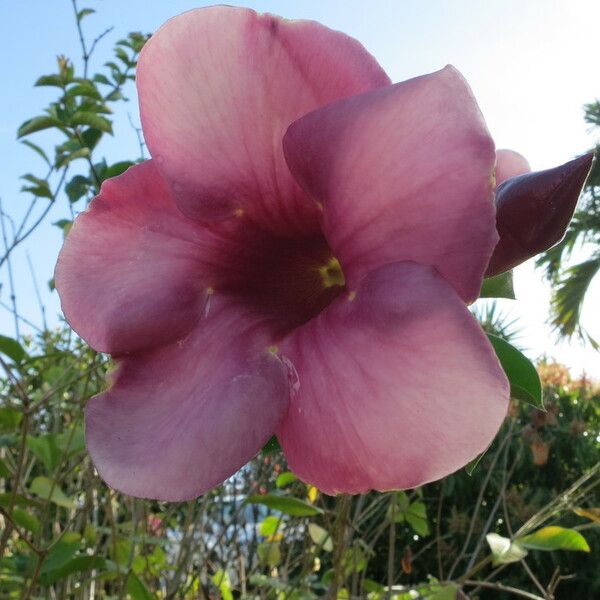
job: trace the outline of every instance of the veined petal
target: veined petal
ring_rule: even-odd
[[[293,332],[282,346],[282,352],[297,369],[298,382],[286,416],[278,430],[278,435],[291,469],[301,478],[329,494],[410,488],[444,477],[466,464],[485,449],[495,436],[507,411],[510,388],[492,348],[478,324],[451,286],[432,268],[409,262],[386,265],[365,278],[359,289],[338,299],[318,317]]]
[[[273,433],[284,413],[288,400],[287,370],[278,357],[267,349],[270,342],[268,329],[253,316],[216,295],[211,297],[206,318],[187,338],[164,347],[120,360],[113,386],[106,392],[91,399],[86,406],[86,436],[88,449],[99,474],[109,485],[129,495],[171,501],[181,501],[194,498],[222,482],[247,462],[264,444]]]
[[[310,110],[337,99],[389,84],[389,80],[371,55],[354,39],[314,22],[285,20],[271,15],[261,15],[248,9],[219,6],[190,11],[170,20],[147,43],[140,57],[137,78],[144,132],[148,146],[182,211],[190,217],[207,220],[220,219],[242,211],[271,230],[304,232],[316,223],[316,208],[305,197],[289,173],[282,153],[281,140],[289,124]]]
[[[493,199],[494,146],[470,89],[460,74],[451,66],[441,71],[339,101],[312,112],[291,125],[284,139],[284,151],[291,170],[304,189],[316,200],[323,204],[323,225],[325,236],[344,269],[347,281],[355,285],[371,270],[391,262],[410,260],[435,267],[466,302],[473,301],[479,293],[483,274],[497,240]]]
[[[60,253],[56,268],[55,279],[65,316],[73,329],[98,351],[120,354],[162,344],[186,335],[202,315],[206,298],[206,259],[207,233],[198,223],[183,216],[176,207],[152,160],[130,168],[122,175],[104,182],[99,196],[93,200],[88,209],[77,217]]]
[[[512,150],[506,149],[499,149],[496,153],[496,170],[495,174],[496,184],[498,185],[510,178],[515,177],[530,172],[531,168],[526,158],[520,154]]]

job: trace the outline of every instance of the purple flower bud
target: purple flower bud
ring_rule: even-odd
[[[594,159],[594,153],[589,153],[557,167],[542,171],[528,173],[508,179],[499,185],[496,190],[497,228],[500,238],[488,266],[485,276],[490,277],[506,271],[553,246],[562,239],[574,212],[580,194]]]

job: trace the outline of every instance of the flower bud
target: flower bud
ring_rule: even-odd
[[[485,276],[490,277],[504,272],[551,247],[561,240],[565,233],[574,211],[580,194],[591,167],[594,157],[592,152],[557,167],[542,171],[528,173],[508,179],[500,184],[496,190],[496,224],[500,239],[489,262]]]

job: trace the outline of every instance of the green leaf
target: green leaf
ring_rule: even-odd
[[[112,85],[111,83],[105,75],[101,74],[97,74],[93,76],[93,81],[103,84],[108,85]]]
[[[297,477],[293,472],[288,471],[286,472],[282,472],[277,478],[275,482],[277,488],[281,488],[286,486],[296,481],[297,481]]]
[[[270,542],[268,541],[258,544],[257,549],[258,556],[261,563],[267,565],[272,568],[278,565],[281,560],[281,551],[279,542]]]
[[[7,356],[16,363],[20,362],[26,357],[26,352],[18,341],[12,338],[0,334],[0,353],[1,353]]]
[[[12,472],[11,471],[3,459],[0,459],[0,478],[8,478],[12,476]]]
[[[278,511],[291,516],[297,516],[301,517],[308,516],[313,516],[324,512],[315,506],[293,497],[265,494],[267,495],[257,495],[248,497],[246,501],[251,504],[261,504]]]
[[[71,203],[75,202],[85,195],[87,192],[91,183],[87,177],[80,175],[76,175],[67,183],[65,187],[65,191]]]
[[[55,434],[55,441],[56,445],[61,452],[71,456],[85,449],[85,440],[84,431],[82,426],[77,426],[74,431],[70,429],[59,434]]]
[[[25,121],[19,128],[17,132],[17,137],[20,138],[29,134],[54,127],[64,127],[64,124],[59,120],[53,117],[47,116],[39,116]]]
[[[34,85],[34,86],[38,87],[45,86],[52,86],[61,88],[64,86],[64,82],[61,76],[56,74],[52,74],[50,75],[45,75],[38,78]]]
[[[282,526],[282,522],[280,518],[275,516],[267,516],[259,525],[259,534],[265,537],[270,537],[274,535],[279,532]]]
[[[420,502],[415,502],[410,505],[409,509],[405,514],[405,518],[415,532],[421,536],[425,536],[429,535],[429,527],[426,514],[426,508],[424,503]]]
[[[93,84],[89,83],[84,84],[79,84],[69,87],[65,93],[65,97],[84,97],[91,98],[97,100],[102,100],[102,96]]]
[[[72,532],[66,532],[50,549],[42,566],[41,573],[45,574],[57,569],[69,561],[79,549],[81,544],[81,537],[78,533]]]
[[[93,569],[100,569],[106,566],[106,560],[99,556],[78,555],[74,557],[53,569],[47,570],[41,574],[40,581],[43,585],[48,586],[53,584],[59,580],[65,578],[74,573],[79,573],[89,571]]]
[[[511,270],[506,272],[492,277],[484,278],[479,296],[481,298],[500,298],[515,299],[515,296],[513,284],[513,274]]]
[[[143,582],[136,574],[132,572],[129,575],[127,579],[127,583],[126,587],[127,593],[131,596],[132,600],[155,600],[155,596],[151,593]]]
[[[70,509],[75,507],[75,502],[67,496],[58,485],[54,484],[48,477],[38,476],[33,481],[30,486],[30,490],[31,492],[44,500],[49,500],[59,506]]]
[[[262,453],[268,455],[272,455],[281,452],[281,447],[276,436],[272,436],[264,446],[262,449]]]
[[[504,340],[491,334],[487,335],[496,353],[502,367],[506,374],[511,386],[511,396],[516,399],[525,401],[531,404],[540,410],[545,410],[543,402],[541,381],[534,365],[520,351]]]
[[[505,564],[519,561],[527,555],[527,550],[518,543],[516,542],[511,542],[511,540],[495,533],[491,533],[485,536],[488,543],[492,554],[494,566],[501,564]]]
[[[35,533],[39,532],[41,526],[39,520],[33,515],[24,509],[16,507],[12,513],[12,517],[15,522],[18,526],[31,532]]]
[[[51,165],[50,161],[44,150],[39,146],[35,144],[28,140],[23,140],[20,142],[36,152],[50,167]]]
[[[90,155],[90,151],[88,147],[84,147],[76,150],[59,158],[56,163],[56,167],[59,168],[66,165],[76,159],[81,158],[88,158]]]
[[[66,236],[69,232],[72,226],[73,222],[67,219],[61,219],[61,220],[51,223],[55,226],[58,227],[63,230],[63,234],[66,238]]]
[[[17,428],[20,423],[22,419],[22,413],[18,410],[8,407],[0,407],[0,430],[7,431],[12,431]]]
[[[103,176],[103,179],[108,179],[120,175],[126,171],[130,167],[135,164],[131,161],[120,161],[122,162],[115,163],[107,167],[106,171]]]
[[[69,123],[73,126],[84,125],[89,126],[104,132],[112,134],[112,125],[109,120],[92,112],[87,112],[77,111],[72,116]]]
[[[442,588],[433,589],[428,593],[426,592],[424,597],[428,600],[455,600],[457,597],[458,587],[453,583],[446,585]]]
[[[27,436],[26,442],[29,449],[44,465],[47,471],[52,472],[57,465],[60,458],[60,452],[56,444],[55,435],[51,434],[35,436]]]
[[[89,128],[82,132],[80,137],[87,148],[93,150],[98,143],[104,133],[98,129],[93,128]]]
[[[219,570],[212,576],[212,581],[214,585],[218,587],[222,598],[222,600],[233,600],[233,596],[231,590],[231,584],[229,576],[227,572],[223,570]]]
[[[516,541],[525,548],[540,550],[552,551],[553,550],[565,550],[589,552],[590,548],[584,537],[577,530],[554,526],[544,527],[533,533],[520,538]]]
[[[87,16],[96,12],[94,9],[89,8],[85,8],[80,10],[77,14],[77,20],[80,21],[86,16]]]
[[[333,549],[333,543],[330,535],[328,531],[318,525],[314,523],[309,523],[308,528],[309,534],[313,542],[327,552],[331,552]]]

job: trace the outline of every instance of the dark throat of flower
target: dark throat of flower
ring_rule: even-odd
[[[237,266],[229,282],[222,289],[237,296],[245,303],[264,315],[277,321],[282,331],[290,330],[308,321],[317,315],[345,290],[345,279],[341,264],[336,258],[322,235],[301,236],[290,238],[266,235],[245,247],[244,252],[237,256]]]

